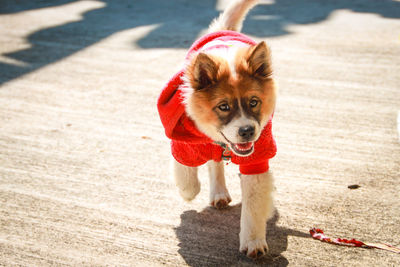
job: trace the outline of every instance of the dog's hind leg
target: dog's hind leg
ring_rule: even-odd
[[[197,171],[197,167],[191,167],[183,165],[172,158],[172,164],[174,179],[177,186],[180,194],[184,200],[189,201],[193,200],[200,191],[200,183],[198,179]]]
[[[226,187],[224,173],[224,166],[222,160],[221,162],[209,161],[208,165],[210,180],[210,205],[214,206],[215,208],[220,209],[226,208],[231,201],[231,198],[228,191]]]

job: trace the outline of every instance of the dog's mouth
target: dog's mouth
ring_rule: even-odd
[[[234,144],[230,143],[231,149],[237,154],[243,156],[247,156],[254,152],[254,142],[248,142],[246,143],[240,143]]]
[[[253,141],[249,142],[239,143],[233,143],[227,139],[223,133],[221,131],[221,134],[227,142],[228,142],[229,146],[234,153],[240,156],[248,156],[254,152],[254,143]]]

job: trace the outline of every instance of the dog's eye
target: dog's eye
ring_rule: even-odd
[[[221,111],[225,111],[225,112],[230,110],[230,108],[228,104],[225,103],[218,106],[218,107]]]
[[[254,99],[252,99],[249,103],[250,107],[253,108],[257,106],[259,102],[258,100]]]

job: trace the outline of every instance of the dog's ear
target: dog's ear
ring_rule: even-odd
[[[219,66],[207,54],[203,53],[199,53],[196,57],[191,67],[190,80],[192,87],[196,90],[200,90],[209,87],[217,82],[217,78]]]
[[[263,41],[258,44],[258,45],[254,47],[249,51],[249,55],[247,59],[248,67],[248,71],[253,75],[260,78],[265,79],[271,77],[272,73],[271,60],[270,55],[270,51],[268,47],[264,41]]]

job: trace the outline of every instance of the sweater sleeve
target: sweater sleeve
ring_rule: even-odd
[[[243,164],[239,166],[240,173],[243,174],[248,175],[252,175],[264,173],[268,171],[269,167],[269,160],[267,159],[261,161],[249,164]]]

